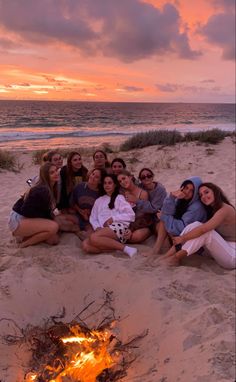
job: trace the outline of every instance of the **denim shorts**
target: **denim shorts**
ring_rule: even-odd
[[[9,217],[8,222],[8,226],[11,232],[13,233],[19,226],[21,220],[25,217],[19,214],[13,210],[12,210]]]

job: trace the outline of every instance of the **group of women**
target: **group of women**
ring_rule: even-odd
[[[45,154],[39,175],[35,177],[26,193],[14,204],[9,220],[9,228],[19,242],[19,246],[24,247],[42,242],[50,244],[58,244],[60,231],[73,232],[79,236],[82,241],[82,247],[85,252],[93,254],[114,250],[122,251],[131,258],[138,250],[130,244],[143,242],[152,234],[156,235],[156,241],[152,251],[152,256],[157,257],[170,265],[178,265],[182,258],[196,252],[202,247],[206,247],[214,259],[222,266],[230,269],[235,268],[235,216],[235,210],[219,187],[211,183],[203,183],[199,177],[191,177],[183,181],[180,188],[167,194],[165,187],[154,179],[154,172],[149,168],[142,168],[137,179],[126,169],[126,164],[122,158],[114,158],[110,165],[105,151],[97,150],[93,155],[93,167],[90,171],[83,165],[80,153],[75,151],[71,152],[67,158],[67,164],[63,166],[63,159],[58,151],[51,151]],[[165,255],[158,256],[167,241],[170,248]]]

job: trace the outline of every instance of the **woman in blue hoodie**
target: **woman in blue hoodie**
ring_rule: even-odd
[[[207,213],[198,196],[198,191],[199,187],[202,183],[202,181],[199,177],[195,176],[187,179],[182,183],[179,190],[171,192],[165,199],[161,211],[156,214],[160,220],[158,227],[158,234],[156,242],[153,249],[153,254],[157,254],[159,253],[164,242],[167,237],[179,236],[180,234],[187,225],[196,221],[203,222],[207,221]]]

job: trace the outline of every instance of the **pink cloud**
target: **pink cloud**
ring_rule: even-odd
[[[161,10],[150,4],[137,0],[60,0],[42,0],[38,1],[24,0],[14,0],[8,1],[0,0],[0,24],[10,31],[16,33],[27,42],[43,44],[61,43],[77,49],[83,53],[93,55],[100,54],[104,56],[115,57],[125,62],[131,62],[153,56],[160,56],[170,52],[175,53],[178,57],[186,59],[194,59],[199,56],[200,52],[192,50],[190,46],[187,31],[180,31],[180,14],[174,5],[166,3]]]

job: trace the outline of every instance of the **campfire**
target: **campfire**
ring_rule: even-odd
[[[26,375],[26,382],[61,382],[68,381],[93,382],[101,380],[103,371],[107,370],[116,364],[115,357],[118,357],[118,351],[112,351],[111,343],[115,339],[110,330],[89,330],[79,325],[59,324],[52,327],[45,333],[43,342],[39,341],[36,346],[34,352],[40,360],[40,365],[37,371],[32,371]],[[60,338],[60,332],[66,332],[67,336]],[[47,347],[47,352],[42,353],[42,345]]]
[[[18,343],[26,345],[32,356],[27,370],[25,374],[25,382],[114,382],[120,380],[127,375],[127,371],[130,366],[137,358],[137,342],[147,335],[147,331],[141,334],[135,336],[125,343],[119,340],[118,335],[117,324],[121,318],[116,318],[112,304],[112,292],[104,291],[105,296],[101,305],[97,306],[94,301],[90,302],[71,322],[65,324],[62,320],[65,316],[65,307],[61,314],[48,318],[43,327],[28,326],[27,328],[21,330],[22,336],[16,336],[8,335],[3,338],[9,345]],[[100,323],[95,326],[90,327],[91,322]],[[86,323],[90,320],[90,324]]]

